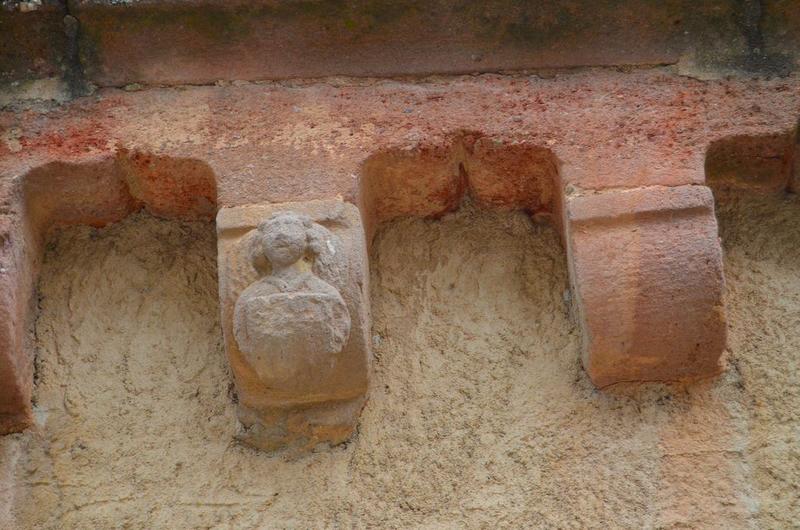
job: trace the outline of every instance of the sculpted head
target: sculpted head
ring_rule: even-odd
[[[312,227],[313,223],[309,217],[291,212],[282,212],[274,215],[259,225],[260,241],[264,254],[274,267],[288,266],[303,258],[309,246],[309,232]]]

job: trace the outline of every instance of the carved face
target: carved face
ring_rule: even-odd
[[[265,222],[259,229],[262,233],[262,246],[265,254],[273,266],[288,266],[302,258],[307,248],[307,228],[303,218],[295,214],[279,214]]]

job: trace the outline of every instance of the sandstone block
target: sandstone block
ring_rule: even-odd
[[[80,53],[88,78],[98,85],[207,83],[220,79],[266,79],[341,75],[382,76],[481,72],[519,69],[614,65],[645,65],[690,62],[694,71],[743,69],[780,73],[792,68],[796,54],[789,6],[764,6],[764,19],[770,22],[764,42],[768,50],[750,49],[753,34],[760,35],[758,10],[747,10],[734,0],[695,1],[629,2],[622,7],[618,1],[527,2],[515,0],[464,3],[451,0],[355,0],[344,2],[277,0],[184,0],[121,2],[114,0],[70,0],[70,12],[80,20]]]
[[[0,217],[0,434],[4,434],[21,431],[32,424],[31,396],[33,380],[33,353],[26,343],[27,319],[32,287],[30,267],[25,261],[25,250],[22,245],[18,226],[11,217]]]
[[[712,376],[720,371],[720,356],[726,344],[725,314],[722,306],[723,270],[712,193],[705,186],[654,187],[580,194],[567,197],[565,204],[565,227],[572,286],[584,338],[583,363],[592,381],[599,387],[626,381],[671,381]]]
[[[481,206],[505,209],[522,209],[532,213],[552,210],[557,172],[557,162],[552,151],[543,147],[522,143],[508,143],[498,142],[488,138],[479,138],[466,146],[465,165],[470,193]]]
[[[67,65],[67,52],[68,41],[65,31],[64,18],[67,13],[63,2],[56,0],[44,0],[38,3],[28,2],[0,2],[0,82],[5,82],[29,79],[55,77],[61,76]]]
[[[351,435],[365,400],[368,383],[368,297],[365,240],[360,214],[355,206],[335,200],[271,204],[223,208],[217,216],[221,310],[226,349],[238,391],[239,418],[244,429],[240,437],[246,443],[265,450],[284,448],[309,449],[321,443],[340,443]]]
[[[760,193],[784,192],[791,184],[795,145],[795,136],[794,131],[787,133],[778,133],[763,135],[739,135],[724,138],[711,143],[706,153],[705,168],[706,182],[716,190],[736,190]]]

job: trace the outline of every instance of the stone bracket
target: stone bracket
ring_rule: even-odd
[[[721,252],[711,190],[704,186],[689,185],[674,187],[659,186],[581,194],[565,197],[564,226],[574,300],[583,331],[583,364],[595,385],[602,387],[624,381],[666,381],[692,379],[714,375],[720,371],[720,357],[726,342],[726,326],[722,298],[724,281]]]
[[[244,429],[240,439],[265,451],[288,447],[306,449],[322,443],[334,444],[346,440],[352,433],[366,398],[369,369],[369,316],[368,271],[364,232],[359,211],[354,205],[337,200],[315,201],[222,208],[217,216],[219,277],[222,324],[226,350],[238,393],[238,415]]]

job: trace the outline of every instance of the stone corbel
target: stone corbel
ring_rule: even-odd
[[[721,371],[720,358],[726,343],[726,323],[722,297],[724,284],[721,250],[711,190],[705,186],[689,185],[673,187],[655,186],[641,188],[577,193],[565,197],[564,226],[573,295],[583,334],[583,364],[593,383],[601,388],[620,382],[670,381],[697,379],[717,375]]]
[[[321,444],[335,444],[345,441],[352,433],[366,398],[369,370],[369,299],[367,283],[368,272],[364,232],[358,208],[350,204],[335,200],[276,204],[262,204],[220,209],[217,219],[219,278],[222,322],[226,349],[238,393],[238,416],[243,428],[239,438],[247,444],[268,451],[284,448],[306,450]]]

